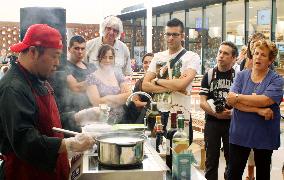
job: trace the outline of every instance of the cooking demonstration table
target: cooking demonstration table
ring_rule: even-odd
[[[165,163],[159,155],[151,145],[149,141],[145,141],[144,148],[144,159],[141,165],[116,169],[109,168],[99,165],[97,157],[97,154],[92,153],[91,155],[87,153],[83,155],[72,165],[71,169],[70,180],[91,180],[95,179],[102,180],[113,180],[111,179],[120,180],[128,180],[126,179],[133,180],[131,179],[140,180],[161,180],[172,179],[169,175],[167,177],[167,172],[169,169]],[[192,166],[191,173],[192,171],[192,180],[197,180],[201,179],[201,180],[205,179],[200,172],[198,172],[196,168]]]

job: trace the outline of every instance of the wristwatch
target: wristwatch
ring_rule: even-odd
[[[154,79],[155,85],[158,85],[157,81],[160,79],[156,78]]]

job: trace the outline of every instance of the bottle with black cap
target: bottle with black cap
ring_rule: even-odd
[[[147,117],[147,126],[149,131],[150,129],[151,133],[151,137],[155,137],[155,133],[154,129],[156,122],[156,116],[161,116],[160,112],[158,111],[157,104],[156,102],[152,102],[151,104],[151,108],[150,112]]]
[[[171,113],[170,116],[171,125],[170,129],[168,129],[166,136],[166,163],[169,168],[172,169],[172,149],[171,151],[172,145],[172,139],[174,134],[177,130],[177,124],[176,120],[177,116],[177,113]]]

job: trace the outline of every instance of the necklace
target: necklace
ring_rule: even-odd
[[[261,84],[266,77],[269,71],[269,68],[265,73],[259,76],[258,75],[253,73],[253,70],[251,76],[251,80],[254,84],[253,91],[253,93],[251,94],[256,95],[256,92],[259,88]]]

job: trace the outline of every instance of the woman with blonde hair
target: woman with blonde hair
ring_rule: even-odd
[[[283,78],[269,68],[277,56],[278,50],[276,47],[275,43],[263,39],[254,43],[252,57],[252,68],[250,71],[249,69],[239,72],[227,97],[227,102],[234,108],[233,110],[230,131],[230,146],[228,180],[241,180],[247,160],[251,150],[253,148],[256,171],[256,179],[261,179],[270,180],[270,171],[271,159],[273,151],[279,148],[280,144],[280,111],[279,104],[281,103],[283,92],[282,88],[284,83]]]
[[[244,56],[244,58],[240,66],[240,70],[251,69],[252,67],[252,54],[254,43],[262,39],[266,39],[265,38],[264,34],[257,32],[258,33],[254,33],[250,38],[248,44],[248,46],[244,46],[242,49],[240,54],[243,54]],[[251,151],[248,160],[247,165],[248,163],[248,173],[246,179],[247,180],[253,180],[255,179],[254,170],[255,165],[254,158],[254,154],[252,149]]]

